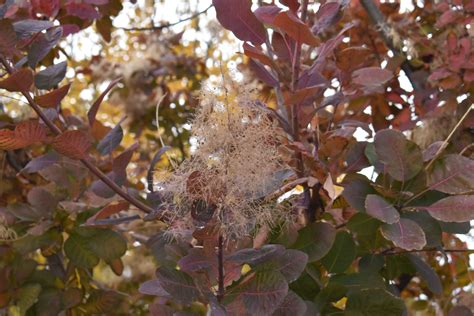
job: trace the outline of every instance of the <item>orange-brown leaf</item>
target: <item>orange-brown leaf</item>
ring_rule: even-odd
[[[307,44],[311,46],[315,46],[320,43],[319,39],[313,35],[308,25],[301,21],[295,14],[290,11],[285,11],[278,14],[274,20],[274,25],[278,27],[295,40],[299,42]]]
[[[12,150],[22,148],[30,145],[37,142],[41,142],[46,140],[46,130],[44,126],[40,125],[38,121],[25,121],[20,123],[16,126],[14,131],[9,130],[5,129],[0,130],[0,149],[8,150]]]
[[[23,68],[15,72],[5,79],[0,81],[0,88],[5,89],[11,92],[20,92],[29,90],[29,89],[33,83],[33,73],[31,69],[27,68]]]
[[[67,94],[71,85],[70,83],[68,84],[63,86],[50,92],[40,96],[35,96],[34,101],[40,106],[46,108],[56,108]]]
[[[70,131],[67,131],[63,133],[55,138],[52,144],[53,148],[58,152],[70,158],[75,159],[83,159],[87,157],[87,153],[91,145],[89,138],[86,133],[78,130],[74,130]]]

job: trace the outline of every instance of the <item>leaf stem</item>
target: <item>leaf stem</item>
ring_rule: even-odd
[[[126,192],[106,175],[99,169],[88,160],[86,159],[81,159],[81,163],[84,165],[95,175],[115,192],[130,203],[135,206],[142,211],[146,213],[150,213],[154,211],[153,209],[139,200],[134,197],[130,195]],[[42,111],[40,107],[36,104],[29,91],[25,90],[21,91],[21,94],[26,98],[30,106],[37,114],[50,130],[56,135],[62,134],[61,129],[54,124]],[[15,71],[8,62],[4,56],[0,55],[0,62],[5,68],[8,73],[11,74]]]

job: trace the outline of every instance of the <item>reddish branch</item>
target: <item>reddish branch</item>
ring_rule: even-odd
[[[447,249],[429,248],[418,250],[404,250],[396,251],[395,252],[393,248],[390,248],[380,253],[383,255],[394,255],[408,253],[429,252],[435,252],[456,253],[474,253],[474,249]]]
[[[174,26],[179,24],[193,19],[205,13],[211,8],[213,7],[213,3],[207,7],[207,8],[188,17],[177,21],[172,23],[167,23],[160,25],[155,25],[148,27],[135,27],[127,28],[119,27],[116,29],[120,29],[126,31],[153,31],[160,30]]]
[[[217,297],[219,302],[221,302],[224,297],[225,293],[224,278],[224,265],[223,254],[224,242],[223,237],[224,236],[220,235],[218,241],[218,290]]]
[[[115,192],[131,204],[135,206],[142,211],[146,213],[150,213],[154,211],[153,209],[139,200],[134,197],[130,195],[119,186],[99,169],[88,160],[84,159],[79,160],[96,176],[108,186]],[[37,114],[50,130],[56,135],[62,134],[62,131],[44,114],[39,106],[35,102],[28,90],[23,90],[21,92],[28,102],[30,106]],[[4,56],[0,56],[0,61],[10,75],[15,71],[5,58]]]

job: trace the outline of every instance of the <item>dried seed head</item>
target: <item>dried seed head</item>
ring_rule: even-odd
[[[278,152],[278,137],[280,131],[275,122],[260,108],[255,104],[256,96],[254,91],[226,76],[217,87],[206,87],[201,91],[199,108],[192,123],[192,135],[197,144],[191,159],[183,163],[163,185],[164,190],[172,192],[174,208],[168,212],[167,216],[172,218],[169,233],[176,235],[182,234],[182,230],[205,226],[207,224],[217,224],[228,238],[237,238],[250,233],[260,226],[270,224],[287,216],[285,208],[275,202],[269,202],[262,199],[275,185],[275,174],[283,168]]]

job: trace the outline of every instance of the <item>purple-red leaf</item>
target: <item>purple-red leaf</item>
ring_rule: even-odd
[[[359,69],[352,73],[352,79],[353,83],[370,88],[374,88],[382,86],[393,78],[393,74],[389,71],[378,67],[369,67],[365,68]]]
[[[81,3],[71,2],[65,6],[67,14],[73,16],[75,16],[83,20],[93,20],[98,19],[102,16],[101,15],[92,5],[85,3]]]
[[[249,66],[258,78],[270,86],[274,87],[278,85],[279,83],[277,79],[261,64],[257,62],[250,58],[249,62]]]
[[[406,181],[416,176],[423,167],[423,159],[421,151],[416,144],[406,139],[406,138],[401,132],[393,130],[386,129],[378,132],[375,136],[374,145],[375,143],[375,150],[379,159],[384,163],[387,171],[393,178],[399,181]]]
[[[440,200],[429,206],[416,207],[420,209],[423,209],[429,212],[431,216],[438,220],[446,222],[464,222],[474,220],[474,195],[459,195],[455,196],[450,196]]]
[[[465,194],[474,191],[474,160],[459,155],[451,154],[437,160],[434,164],[432,170],[428,174],[428,182],[429,188],[442,192],[452,194]]]
[[[244,54],[247,56],[256,59],[262,63],[266,65],[271,67],[272,63],[270,57],[265,54],[262,50],[251,45],[247,43],[243,43]]]
[[[263,24],[259,21],[251,10],[251,0],[214,0],[212,1],[216,11],[217,19],[223,27],[233,32],[236,37],[243,41],[248,41],[256,45],[260,45],[265,42],[266,32]]]
[[[400,216],[398,212],[393,205],[389,204],[386,200],[379,196],[374,194],[369,194],[366,198],[365,203],[365,207],[368,214],[377,219],[381,221],[386,223],[391,224],[398,222],[400,218]]]
[[[71,84],[71,83],[68,84],[63,86],[50,92],[40,96],[35,96],[34,101],[39,105],[44,108],[55,108],[61,103],[62,99],[66,96],[69,91]]]
[[[17,37],[13,26],[12,25],[11,21],[6,19],[1,19],[0,22],[0,54],[3,54],[9,57],[10,56],[15,53],[16,49],[15,48],[17,41]]]
[[[121,140],[122,142],[123,134],[123,130],[120,125],[121,123],[124,119],[122,119],[113,129],[109,131],[105,137],[101,140],[97,146],[97,150],[102,154],[100,155],[107,155],[111,153],[118,145],[119,147]]]
[[[421,227],[415,222],[411,220],[405,218],[401,218],[399,222],[392,224],[383,224],[381,227],[381,232],[383,236],[387,239],[392,241],[395,246],[408,250],[420,250],[426,245],[426,241],[425,234]]]
[[[280,12],[275,18],[273,22],[274,26],[278,27],[296,41],[307,44],[311,46],[315,46],[320,43],[319,39],[314,36],[308,26],[308,25],[301,21],[295,14],[290,11],[286,11],[284,12]]]

